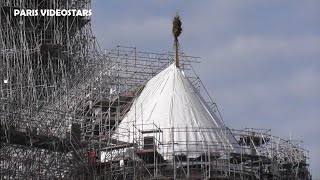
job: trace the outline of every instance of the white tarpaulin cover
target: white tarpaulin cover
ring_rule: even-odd
[[[114,138],[118,138],[121,141],[132,143],[136,139],[148,136],[154,136],[160,143],[156,143],[158,150],[163,156],[168,158],[167,154],[172,156],[173,150],[175,154],[186,154],[190,157],[196,157],[200,154],[204,153],[234,151],[237,145],[235,139],[229,134],[221,121],[213,112],[181,70],[173,64],[148,81],[145,87],[138,98],[134,102],[130,110],[126,115],[120,124]],[[160,129],[162,132],[155,132]]]

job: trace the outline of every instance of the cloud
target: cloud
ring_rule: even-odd
[[[150,45],[154,47],[157,46],[157,42],[161,41],[163,39],[167,39],[171,36],[170,25],[170,19],[163,17],[154,16],[143,19],[130,18],[119,22],[115,22],[108,26],[101,28],[97,27],[96,34],[99,38],[99,42],[105,47],[111,47],[115,45],[119,45],[141,46],[145,46],[147,38]]]
[[[204,76],[213,72],[222,76],[228,81],[234,81],[234,77],[244,77],[243,81],[253,80],[261,78],[268,78],[272,77],[275,81],[277,77],[285,75],[289,76],[304,67],[316,70],[320,67],[320,62],[318,59],[320,56],[320,52],[318,48],[320,45],[320,36],[283,37],[271,36],[242,36],[237,38],[223,46],[210,49],[206,51],[202,51],[204,56],[203,62],[204,64],[202,73]],[[239,83],[235,82],[237,84],[244,84],[240,80]]]
[[[215,93],[215,97],[232,108],[227,111],[231,113],[233,109],[238,113],[250,111],[251,108],[256,108],[261,107],[260,113],[265,114],[263,111],[269,113],[269,109],[276,106],[274,104],[284,104],[279,102],[281,100],[286,103],[294,100],[300,102],[314,110],[316,100],[319,100],[320,84],[320,63],[318,59],[320,57],[320,53],[316,47],[320,47],[320,37],[309,36],[295,37],[289,38],[248,36],[250,37],[240,37],[220,48],[215,48],[208,52],[206,56],[211,58],[203,61],[204,66],[201,67],[200,75],[210,91]],[[293,109],[287,109],[285,113],[290,113]],[[279,113],[283,112],[286,107],[282,107]],[[293,105],[289,104],[286,106],[290,107]]]
[[[204,60],[202,65],[199,69],[200,75],[207,89],[214,94],[214,98],[218,104],[225,120],[231,128],[241,128],[250,127],[272,129],[273,134],[284,137],[288,137],[291,131],[294,137],[304,141],[307,148],[312,151],[312,167],[319,167],[320,156],[315,153],[319,150],[320,144],[315,142],[320,134],[318,130],[320,126],[319,118],[320,100],[320,53],[319,49],[320,45],[320,36],[314,36],[306,35],[289,37],[269,36],[241,36],[236,38],[223,46],[202,52],[211,59]]]

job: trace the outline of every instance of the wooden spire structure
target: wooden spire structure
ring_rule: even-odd
[[[179,45],[178,38],[180,35],[182,31],[182,26],[181,28],[182,23],[180,19],[180,17],[177,13],[176,17],[175,15],[173,19],[173,24],[172,31],[174,38],[174,50],[175,54],[174,58],[174,62],[177,68],[179,68],[179,57],[178,53],[179,55],[178,49],[179,51]]]

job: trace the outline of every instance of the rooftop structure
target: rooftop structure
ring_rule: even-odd
[[[159,136],[161,144],[156,145],[160,152],[164,157],[164,159],[170,159],[173,153],[183,155],[189,158],[196,158],[205,152],[214,153],[222,155],[228,150],[234,152],[239,147],[236,141],[230,134],[226,135],[224,131],[220,131],[219,129],[225,129],[225,127],[220,119],[213,113],[199,93],[185,76],[182,71],[172,64],[150,80],[146,84],[138,98],[136,98],[132,105],[130,110],[125,116],[117,128],[116,132],[112,137],[118,138],[121,141],[134,143],[134,136],[136,131],[141,132],[143,136],[138,138],[151,139]],[[175,131],[175,129],[182,129],[182,131]],[[217,129],[215,132],[208,129]],[[156,136],[152,136],[156,133],[160,134]],[[187,133],[188,127],[191,132]],[[169,157],[165,156],[167,153]]]

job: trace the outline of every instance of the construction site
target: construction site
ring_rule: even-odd
[[[1,0],[0,5],[0,89],[0,179],[84,179],[88,180],[117,179],[244,179],[261,180],[265,179],[284,180],[300,179],[307,180],[312,179],[309,170],[309,151],[304,149],[301,141],[278,137],[272,134],[270,129],[259,129],[249,128],[237,130],[225,125],[217,105],[210,96],[194,69],[194,65],[200,62],[200,57],[189,56],[179,50],[178,36],[181,32],[181,23],[179,17],[175,17],[173,23],[174,47],[172,52],[163,53],[142,52],[133,47],[118,46],[110,49],[101,49],[91,29],[91,17],[75,16],[13,16],[13,9],[91,9],[91,0]]]

